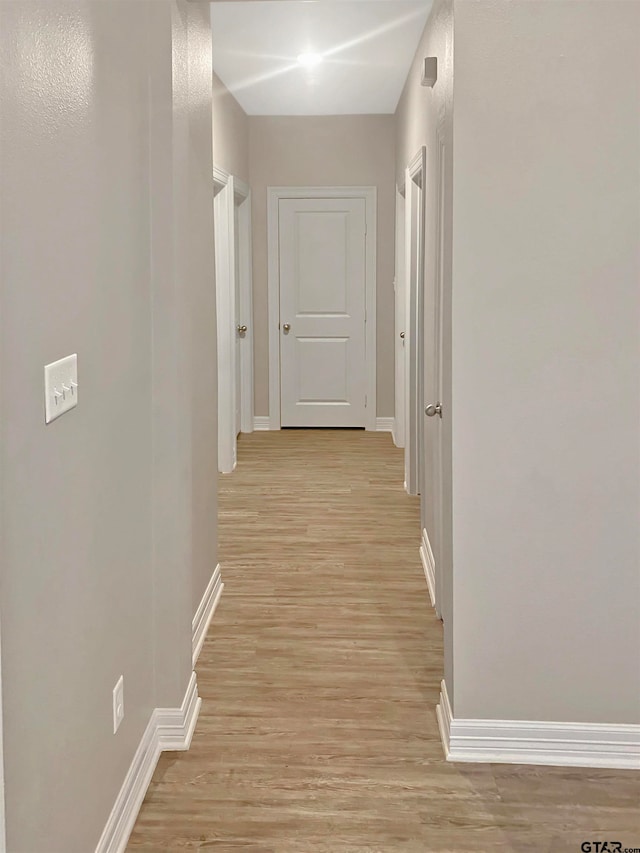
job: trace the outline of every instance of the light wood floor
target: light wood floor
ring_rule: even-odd
[[[162,756],[129,844],[129,851],[241,850],[265,853],[379,853],[389,851],[579,853],[582,841],[611,839],[640,849],[640,773],[487,765],[454,765],[444,762],[434,711],[442,675],[442,629],[432,610],[418,554],[420,505],[403,492],[402,457],[387,434],[340,431],[283,431],[242,436],[236,473],[220,478],[220,555],[226,587],[197,666],[202,709],[190,752]]]

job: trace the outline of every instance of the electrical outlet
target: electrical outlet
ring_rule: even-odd
[[[123,676],[121,676],[113,689],[113,729],[115,735],[124,717],[124,689]]]

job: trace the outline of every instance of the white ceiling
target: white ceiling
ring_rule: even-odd
[[[267,0],[233,0],[229,2],[211,2],[214,70],[249,115],[318,115],[394,113],[433,0]],[[303,68],[297,61],[297,56],[307,52],[322,54],[323,61],[314,68]]]

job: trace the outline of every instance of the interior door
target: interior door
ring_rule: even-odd
[[[427,549],[427,562],[431,565],[434,606],[439,617],[442,611],[442,512],[443,508],[442,433],[443,402],[442,398],[443,380],[442,376],[444,252],[444,148],[442,144],[438,150],[436,204],[426,226],[434,232],[434,255],[425,284],[424,315],[424,393],[423,445],[425,461],[421,489],[422,499],[423,547]]]
[[[300,198],[279,200],[280,345],[281,423],[283,427],[364,427],[366,423],[365,280],[366,264],[366,204],[364,198]]]

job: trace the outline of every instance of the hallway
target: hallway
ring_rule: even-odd
[[[402,452],[393,446],[389,434],[342,431],[299,430],[242,435],[237,470],[220,480],[220,553],[225,589],[196,668],[202,708],[190,751],[162,755],[128,846],[129,851],[250,850],[262,853],[469,852],[507,851],[549,853],[577,851],[584,840],[610,838],[640,847],[637,774],[602,770],[448,764],[444,760],[435,714],[442,671],[442,628],[431,607],[418,553],[419,501],[406,496],[402,483]]]

